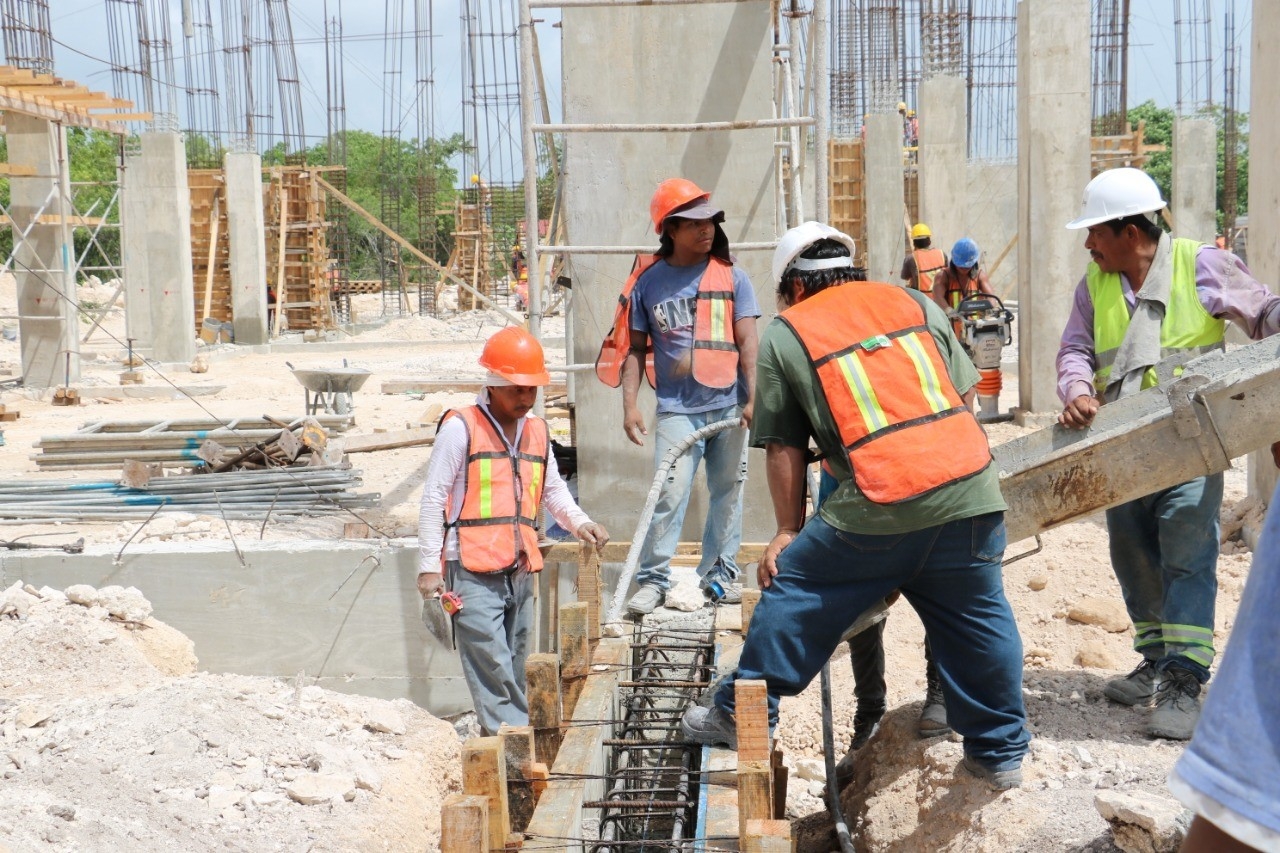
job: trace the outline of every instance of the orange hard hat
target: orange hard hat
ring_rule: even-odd
[[[663,222],[677,209],[694,201],[700,200],[709,201],[710,193],[703,190],[691,181],[681,178],[670,178],[659,184],[652,197],[650,204],[650,213],[656,233],[661,234],[663,230]]]
[[[486,342],[479,360],[481,366],[517,385],[524,386],[544,386],[550,384],[550,376],[546,369],[543,349],[540,343],[525,328],[509,326],[493,334]]]

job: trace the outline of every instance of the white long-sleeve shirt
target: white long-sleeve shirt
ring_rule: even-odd
[[[419,574],[442,571],[441,552],[447,560],[457,560],[459,555],[456,529],[451,527],[445,537],[445,516],[451,495],[454,510],[448,520],[451,524],[457,520],[465,495],[465,471],[468,443],[466,426],[462,419],[454,417],[447,420],[437,433],[422,493],[419,521]],[[543,504],[560,526],[572,532],[591,520],[575,502],[559,472],[555,457],[548,447],[543,493]],[[516,446],[518,447],[526,418],[531,416],[525,415],[517,424]],[[487,395],[482,394],[476,403],[487,410]],[[502,436],[509,453],[515,454],[515,448]]]

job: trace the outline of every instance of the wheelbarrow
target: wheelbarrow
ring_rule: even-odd
[[[352,393],[362,387],[371,374],[368,369],[347,367],[324,369],[300,369],[286,363],[305,390],[306,414],[313,415],[320,411],[329,414],[348,414],[353,407]]]

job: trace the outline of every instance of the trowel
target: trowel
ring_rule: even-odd
[[[423,624],[434,637],[447,649],[451,651],[455,649],[451,614],[446,611],[441,594],[438,592],[424,600],[421,616]]]

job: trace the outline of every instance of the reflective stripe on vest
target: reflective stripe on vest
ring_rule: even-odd
[[[712,255],[706,270],[699,280],[695,316],[692,362],[692,373],[695,379],[707,387],[728,388],[737,382],[738,354],[734,332],[734,290],[732,266]],[[622,367],[631,347],[630,313],[632,292],[640,276],[661,258],[656,255],[638,257],[619,298],[612,327],[602,343],[595,365],[596,376],[609,387],[620,387]],[[651,386],[656,387],[656,375],[653,363],[653,346],[650,340],[646,353],[645,374]]]
[[[1173,274],[1168,303],[1161,327],[1161,358],[1181,353],[1206,353],[1223,347],[1225,322],[1211,316],[1201,303],[1196,290],[1196,254],[1203,243],[1178,237],[1172,241]],[[1102,272],[1094,262],[1089,264],[1086,281],[1094,309],[1095,389],[1100,393],[1106,389],[1117,352],[1127,332],[1131,317],[1120,274]],[[1141,387],[1145,389],[1159,384],[1153,367],[1144,375]]]
[[[939,271],[946,267],[947,261],[943,252],[938,248],[914,249],[913,256],[916,264],[917,274],[917,289],[931,295],[934,278]]]
[[[446,526],[455,528],[458,536],[459,560],[466,569],[475,572],[493,572],[516,566],[521,550],[525,553],[529,570],[536,572],[542,569],[542,558],[538,546],[537,515],[542,499],[549,448],[549,436],[546,422],[537,416],[524,419],[516,455],[511,455],[497,426],[478,405],[446,412],[442,422],[452,415],[461,418],[467,427],[468,445],[465,467],[463,504],[455,522],[447,522],[453,515],[452,492],[446,510]]]
[[[872,502],[888,504],[910,500],[983,471],[992,460],[985,434],[955,388],[927,322],[923,307],[899,287],[877,282],[839,285],[823,290],[781,313],[780,318],[791,328],[806,351],[831,414],[859,490]]]
[[[946,279],[945,300],[952,310],[957,310],[962,301],[981,292],[978,279],[974,274],[977,270],[976,266],[965,279],[964,284],[969,285],[963,289],[959,288],[960,278],[955,269],[948,267]]]

